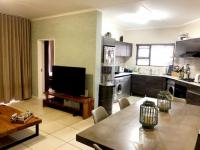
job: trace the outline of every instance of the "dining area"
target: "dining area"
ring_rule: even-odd
[[[91,127],[77,134],[76,135],[76,141],[77,141],[94,148],[98,150],[162,150],[200,150],[200,107],[198,106],[187,104],[184,100],[175,99],[170,102],[170,108],[166,111],[162,111],[158,104],[159,103],[158,99],[146,97],[139,100],[133,104],[130,104],[127,99],[123,100],[119,100],[120,111],[116,113],[109,116],[104,108],[101,106],[92,111],[94,122],[95,124]],[[155,104],[152,110],[146,110],[142,112],[143,107],[148,101],[148,109],[151,107],[149,104]],[[153,114],[153,118],[144,113]],[[154,126],[146,126],[149,124]]]

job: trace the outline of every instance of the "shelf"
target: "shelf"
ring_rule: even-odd
[[[82,107],[80,110],[75,108],[65,106],[63,102],[63,104],[59,102],[55,102],[53,99],[53,98],[46,100],[45,98],[43,101],[43,106],[46,106],[61,110],[71,113],[75,116],[76,115],[80,115],[81,116],[82,115],[81,111]]]
[[[44,107],[47,106],[66,111],[71,112],[75,115],[83,115],[81,116],[85,119],[91,116],[91,111],[93,110],[94,104],[94,100],[92,98],[83,96],[77,97],[79,96],[73,96],[62,93],[52,92],[45,92],[46,99],[43,100],[43,105]],[[80,104],[80,109],[78,109],[70,107],[64,105],[64,99],[66,99]],[[49,98],[49,96],[54,96],[54,98]],[[60,100],[58,99],[55,98],[60,98]]]

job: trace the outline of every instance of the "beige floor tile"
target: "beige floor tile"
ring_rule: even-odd
[[[75,140],[77,139],[74,139],[72,140],[68,143],[83,150],[94,150],[94,148],[88,146],[77,141]]]
[[[78,132],[79,131],[72,128],[68,127],[67,127],[63,129],[58,131],[51,134],[52,135],[67,142],[73,139],[75,139],[76,135]]]
[[[80,148],[74,147],[74,146],[67,143],[57,148],[56,150],[82,150]]]
[[[23,101],[26,102],[30,103],[34,105],[37,105],[42,106],[43,104],[43,100],[35,98],[31,98],[33,99]]]
[[[52,113],[56,111],[56,110],[53,109],[48,107],[40,107],[40,109],[36,110],[38,111],[33,110],[34,114],[40,117],[46,117],[44,116]]]
[[[45,132],[49,134],[57,131],[62,129],[66,127],[64,124],[59,123],[56,121],[48,123],[47,124],[43,123],[40,125],[40,130]]]
[[[57,121],[55,120],[62,119],[64,117],[71,116],[71,114],[69,114],[69,113],[57,110],[54,110],[50,112],[43,112],[45,111],[41,112],[40,111],[39,117],[41,117],[41,118],[46,120],[50,122],[53,121]]]
[[[94,125],[94,123],[87,120],[83,120],[79,122],[75,124],[74,124],[71,126],[69,126],[77,130],[81,131],[86,129]]]
[[[46,136],[41,136],[37,138],[32,139],[26,142],[24,142],[24,145],[27,146],[33,150],[53,150],[64,144],[65,144],[65,142],[53,136],[49,135],[44,135]]]
[[[86,119],[85,120],[91,123],[94,123],[93,117],[92,116]]]
[[[23,107],[23,102],[19,102],[15,103],[9,104],[8,105],[17,109],[21,111],[25,111],[26,109],[27,108]]]
[[[74,116],[70,115],[71,116],[65,116],[61,118],[58,119],[57,122],[65,125],[68,126],[72,125],[79,122],[83,120],[82,117],[78,116]]]

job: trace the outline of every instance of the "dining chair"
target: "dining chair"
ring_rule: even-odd
[[[119,101],[120,110],[121,110],[129,106],[130,104],[130,103],[127,98],[121,98],[123,99],[119,99],[118,103]]]
[[[107,112],[104,107],[100,106],[99,107],[93,110],[92,109],[92,113],[94,121],[95,124],[108,117],[109,116]]]
[[[199,131],[196,143],[195,150],[200,150],[200,129]]]
[[[94,149],[97,150],[102,150],[97,144],[93,144]]]

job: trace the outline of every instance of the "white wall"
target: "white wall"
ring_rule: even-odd
[[[102,36],[106,35],[105,34],[105,33],[110,32],[112,34],[112,38],[117,39],[115,40],[119,41],[119,37],[123,35],[124,35],[124,33],[123,29],[118,26],[117,25],[112,23],[113,22],[110,22],[104,18],[102,18]]]
[[[181,33],[189,33],[189,35],[191,38],[195,38],[200,37],[200,19],[198,20],[196,20],[196,21],[189,24],[183,25],[185,26],[180,27]]]
[[[136,44],[140,44],[165,43],[175,43],[178,39],[179,35],[185,33],[189,33],[189,37],[191,38],[195,38],[200,37],[200,19],[199,21],[189,24],[174,28],[166,28],[156,29],[136,30],[132,30],[124,31],[124,41],[128,42],[133,43],[133,56],[127,60],[125,64],[124,65],[130,67],[128,68],[132,68],[136,67]],[[195,65],[197,64],[197,60],[193,61],[189,60],[185,60],[184,63],[192,63],[191,69],[192,67],[193,71],[193,75],[194,74],[200,71],[199,67]],[[160,74],[165,73],[166,71],[166,67],[139,67],[143,70],[153,68],[153,71],[158,72],[158,68],[160,69]],[[177,58],[175,63],[178,64],[183,65],[183,61],[179,60],[177,60]]]
[[[89,92],[89,96],[94,97],[96,107],[98,103],[98,88],[100,80],[101,48],[101,16],[102,18],[101,12],[97,11],[90,11],[92,12],[87,12],[76,14],[61,16],[58,17],[32,21],[32,77],[33,75],[32,83],[33,95],[38,95],[37,90],[38,87],[37,82],[38,78],[37,73],[38,66],[37,61],[38,58],[37,53],[37,41],[41,39],[55,39],[55,64],[65,66],[86,67],[86,88]]]
[[[133,43],[133,48],[132,57],[127,60],[125,64],[125,66],[126,66],[132,69],[136,67],[136,44],[149,44],[168,43],[175,43],[179,34],[180,34],[180,29],[178,28],[163,28],[161,29],[154,29],[138,30],[134,30],[124,31],[124,33],[125,41],[128,42]],[[152,69],[154,74],[165,74],[166,72],[166,67],[145,67],[139,66],[141,73],[146,73],[145,71],[149,72],[148,71],[148,69]]]

